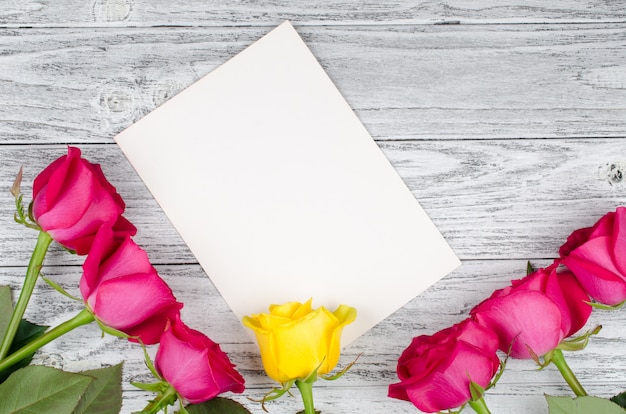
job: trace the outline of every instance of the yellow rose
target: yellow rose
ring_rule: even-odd
[[[254,331],[258,342],[265,371],[269,377],[282,384],[292,380],[304,380],[317,368],[320,375],[330,372],[338,363],[340,352],[340,337],[344,326],[354,321],[356,317],[356,309],[342,304],[332,313],[324,307],[312,310],[310,298],[306,303],[292,302],[281,305],[270,305],[270,314],[259,314],[243,317],[243,324]]]

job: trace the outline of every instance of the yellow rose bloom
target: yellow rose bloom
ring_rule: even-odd
[[[306,303],[290,302],[280,305],[271,305],[269,314],[262,313],[243,317],[243,324],[255,332],[260,350],[264,368],[269,377],[282,384],[292,380],[304,380],[318,367],[317,373],[321,375],[328,373],[337,365],[340,353],[340,337],[344,326],[354,321],[356,317],[356,309],[342,304],[333,313],[323,306],[313,311],[310,298]]]

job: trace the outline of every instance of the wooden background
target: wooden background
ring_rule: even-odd
[[[409,403],[386,398],[388,384],[395,381],[396,360],[413,336],[432,333],[465,319],[470,308],[511,279],[523,276],[527,259],[537,266],[548,265],[571,230],[593,224],[601,215],[626,202],[626,11],[625,1],[362,1],[250,0],[246,1],[84,0],[5,0],[0,3],[0,188],[0,283],[19,288],[36,234],[12,222],[13,202],[8,190],[21,164],[25,170],[24,192],[29,195],[32,178],[71,144],[79,146],[89,160],[100,164],[127,203],[127,216],[140,229],[136,239],[184,303],[184,319],[222,344],[247,380],[247,393],[234,397],[256,413],[263,411],[247,397],[258,398],[275,385],[264,376],[257,350],[112,139],[113,136],[289,18],[461,260],[464,265],[343,350],[342,365],[363,354],[355,368],[336,383],[316,383],[317,408],[324,413],[417,413]],[[149,380],[139,348],[109,336],[102,338],[94,325],[62,337],[38,355],[36,361],[74,371],[124,361],[124,414],[142,408],[150,396],[129,386],[128,380]],[[590,325],[602,324],[604,328],[585,351],[569,355],[570,364],[589,393],[607,398],[626,388],[626,310],[594,313]],[[539,372],[531,361],[511,361],[498,386],[488,392],[487,401],[493,413],[548,413],[543,394],[571,395],[553,367]],[[81,307],[39,283],[28,316],[37,323],[56,324],[73,316]],[[54,246],[47,257],[44,272],[75,293],[82,263]],[[267,404],[272,414],[295,413],[301,403],[292,397]]]

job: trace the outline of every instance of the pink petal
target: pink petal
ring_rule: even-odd
[[[118,205],[116,205],[108,194],[100,192],[96,192],[84,214],[76,221],[67,227],[54,228],[48,231],[56,241],[70,248],[75,249],[75,240],[87,237],[92,237],[103,223],[110,221],[115,221],[122,212]],[[59,207],[55,207],[51,212],[64,212]],[[79,254],[87,254],[83,249],[77,249]],[[42,218],[48,219],[50,216],[46,213]],[[50,222],[56,225],[60,225],[60,222]]]
[[[547,292],[548,296],[552,298],[559,307],[562,317],[562,330],[565,334],[566,338],[579,331],[587,322],[592,312],[592,308],[588,303],[590,300],[589,296],[572,273],[568,272],[558,273],[554,270],[548,282]]]
[[[68,155],[63,155],[54,161],[50,164],[42,171],[38,174],[34,180],[33,185],[33,200],[41,192],[44,186],[46,186],[50,178],[54,171],[60,168],[64,168],[67,169],[67,166],[61,166],[67,162]],[[70,149],[75,147],[68,147],[68,152],[71,151]]]
[[[611,271],[599,265],[574,256],[569,256],[563,260],[563,264],[572,272],[588,294],[598,302],[609,305],[615,305],[626,300],[626,282],[622,278]]]
[[[499,362],[495,354],[491,357],[477,352],[471,345],[459,341],[449,354],[446,360],[447,364],[440,365],[432,375],[417,382],[407,381],[404,385],[406,389],[406,394],[416,407],[425,412],[435,412],[458,407],[468,401],[471,396],[469,386],[471,380],[482,386],[486,387],[498,368]]]
[[[125,333],[132,337],[138,337],[143,344],[149,345],[158,343],[169,322],[175,320],[179,315],[183,304],[178,302],[173,305],[152,316],[140,323],[131,327],[124,329]],[[130,340],[136,342],[135,338]]]
[[[134,274],[145,273],[146,274],[156,272],[149,260],[147,253],[129,237],[126,237],[116,250],[100,265],[99,271],[99,277],[101,282],[127,275]]]
[[[235,370],[227,355],[221,350],[219,346],[202,333],[189,328],[179,320],[175,320],[170,329],[163,334],[155,360],[155,366],[165,379],[188,401],[192,403],[199,403],[212,398],[225,391],[244,392],[244,381],[240,374]]]
[[[476,321],[485,327],[494,331],[499,336],[499,349],[507,353],[511,347],[511,357],[525,359],[530,358],[529,347],[539,356],[543,355],[556,347],[564,335],[561,331],[561,313],[556,304],[543,293],[536,291],[517,290],[507,296],[488,299],[480,304],[472,310],[472,314]]]
[[[124,211],[125,207],[125,203],[122,198],[117,192],[116,188],[107,180],[99,164],[94,164],[88,163],[88,166],[91,170],[95,178],[103,189],[109,194],[110,194],[116,204]]]
[[[80,159],[76,160],[68,157],[69,165],[67,161],[60,166],[69,168],[59,168],[53,172],[47,184],[35,199],[33,207],[34,216],[44,230],[70,227],[84,215],[94,196],[96,182],[90,170],[82,164]],[[38,205],[42,197],[45,197],[45,203]],[[43,210],[44,205],[48,210]]]
[[[90,297],[90,305],[95,315],[106,325],[123,331],[136,325],[161,312],[166,308],[175,305],[176,301],[169,286],[154,272],[149,274],[137,274],[120,277],[102,282],[98,287],[94,295]]]
[[[613,262],[620,273],[626,280],[626,207],[618,207],[615,214],[615,220],[613,232],[611,240],[611,250]]]
[[[101,262],[107,258],[115,247],[115,243],[114,234],[109,225],[103,225],[96,234],[87,256],[83,264],[83,273],[80,282],[80,289],[84,300],[86,301],[97,287],[99,283],[99,270]]]

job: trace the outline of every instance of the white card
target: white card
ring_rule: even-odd
[[[357,307],[357,320],[343,331],[342,346],[350,343],[461,264],[290,23],[286,22],[118,135],[115,139],[237,317],[267,311],[269,304],[313,299],[313,307],[324,305],[332,311],[341,303]]]

